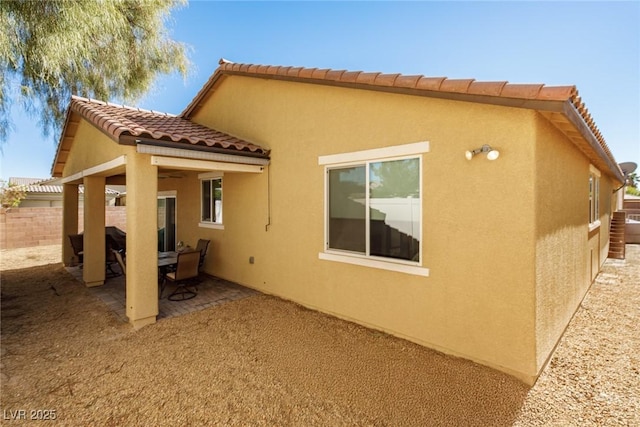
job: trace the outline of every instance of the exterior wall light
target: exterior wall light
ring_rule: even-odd
[[[493,161],[491,160],[496,160],[499,156],[499,151],[492,149],[490,145],[485,144],[480,148],[470,151],[465,151],[465,156],[467,160],[471,160],[475,155],[482,153],[487,153],[487,159]]]

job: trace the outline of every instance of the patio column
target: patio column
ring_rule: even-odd
[[[97,176],[84,177],[84,214],[83,279],[87,287],[98,286],[104,284],[105,274],[105,177]]]
[[[63,184],[63,213],[62,236],[62,260],[63,265],[67,266],[71,265],[74,254],[69,238],[69,235],[78,233],[78,216],[79,200],[78,191],[79,185],[75,184]]]
[[[152,165],[149,155],[137,154],[127,157],[126,168],[127,183],[126,216],[127,223],[126,286],[126,314],[130,322],[136,329],[155,322],[158,311],[158,281],[157,250],[158,246],[157,231],[157,167]]]

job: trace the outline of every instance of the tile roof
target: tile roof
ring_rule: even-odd
[[[116,140],[123,136],[129,136],[197,145],[268,155],[268,151],[261,147],[232,136],[198,124],[179,116],[115,104],[74,96],[70,105],[70,110],[79,114],[105,132]]]
[[[39,178],[17,177],[9,177],[8,182],[9,185],[29,185],[44,181],[48,180],[47,179]]]
[[[81,97],[73,95],[68,110],[65,124],[52,168],[52,176],[61,176],[63,165],[70,149],[71,140],[77,124],[72,118],[72,114],[77,114],[95,126],[115,141],[121,143],[132,143],[136,138],[173,143],[178,147],[182,144],[193,150],[198,147],[218,149],[222,151],[228,151],[233,154],[265,157],[269,157],[269,150],[252,143],[240,139],[193,122],[185,118],[165,113],[126,106]]]
[[[601,168],[606,167],[616,177],[622,180],[622,174],[608,146],[581,98],[575,86],[547,86],[543,84],[513,84],[506,81],[489,82],[472,79],[451,79],[444,77],[427,77],[419,75],[386,74],[382,73],[284,66],[276,66],[234,63],[221,58],[218,68],[191,102],[179,116],[186,118],[191,117],[204,103],[223,75],[239,75],[374,90],[379,90],[409,94],[533,109],[538,110],[564,133],[593,161]],[[571,106],[572,111],[566,107]]]
[[[44,179],[40,178],[33,178],[9,177],[9,183],[23,187],[24,191],[35,194],[62,194],[63,190],[63,186],[61,185],[47,184],[52,180],[49,178]],[[121,193],[111,188],[105,187],[105,194],[116,196]],[[79,193],[84,194],[84,188],[81,184],[79,187]]]

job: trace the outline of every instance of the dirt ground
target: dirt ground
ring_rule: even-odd
[[[550,362],[534,387],[530,388],[508,375],[313,311],[273,297],[258,295],[179,317],[163,320],[137,331],[117,319],[59,264],[59,246],[0,252],[1,288],[1,405],[3,425],[31,424],[31,418],[54,418],[59,425],[222,425],[337,426],[344,425],[437,426],[640,426],[640,338],[637,325],[640,318],[640,245],[627,245],[627,261],[609,260],[575,316]]]

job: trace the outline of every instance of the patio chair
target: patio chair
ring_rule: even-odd
[[[113,268],[114,265],[118,263],[113,251],[119,249],[118,245],[115,240],[111,235],[107,234],[105,236],[105,261],[106,277],[116,277],[120,275],[120,273],[116,272]]]
[[[210,240],[200,239],[199,239],[195,250],[200,252],[200,256],[198,268],[199,271],[202,271],[202,269],[206,255],[208,251],[209,243],[210,245]]]
[[[165,274],[162,287],[163,290],[167,281],[173,282],[178,286],[167,298],[172,301],[181,301],[193,298],[197,295],[197,285],[196,280],[199,275],[198,267],[200,256],[200,252],[196,251],[184,252],[178,254],[177,261],[176,270]]]
[[[122,252],[122,253],[126,252],[126,233],[118,228],[114,226],[105,226],[105,235],[110,237],[113,249],[115,249]]]
[[[126,281],[126,259],[124,255],[126,253],[122,250],[118,250],[112,249],[111,248],[112,254],[117,261],[118,264],[122,272],[122,275],[124,275]],[[160,290],[159,293],[159,300],[162,296],[162,294],[164,290],[164,282],[159,283],[159,285]]]
[[[83,235],[79,234],[71,235],[68,236],[70,240],[73,251],[75,256],[78,260],[80,267],[82,267],[83,261],[83,241],[84,243]]]
[[[124,258],[122,254],[122,251],[117,250],[112,248],[111,251],[119,266],[122,272],[122,274],[126,276],[126,266]]]

